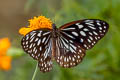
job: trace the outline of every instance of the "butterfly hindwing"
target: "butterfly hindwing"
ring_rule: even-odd
[[[56,57],[55,58],[57,63],[62,67],[66,68],[70,68],[75,66],[79,64],[82,60],[85,55],[85,50],[83,49],[73,41],[64,37],[65,36],[59,36],[56,41],[58,41],[56,43],[58,44],[56,45],[57,47]]]
[[[51,30],[45,29],[38,29],[40,30],[35,30],[30,32],[24,36],[21,42],[23,48],[25,52],[29,54],[30,56],[36,60],[38,60],[38,66],[39,66],[41,71],[43,72],[47,72],[51,70],[52,69],[51,54],[52,54],[51,47]]]
[[[66,24],[60,27],[60,29],[59,29],[61,34],[64,36],[68,37],[76,42],[78,42],[79,45],[85,49],[91,49],[103,36],[104,38],[104,36],[108,30],[109,26],[106,22],[101,20],[95,19],[86,19],[84,20],[74,21]]]

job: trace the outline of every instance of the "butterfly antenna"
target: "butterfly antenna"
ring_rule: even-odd
[[[54,17],[52,21],[53,21],[54,24],[55,22],[55,18]]]
[[[53,24],[57,25],[56,24],[56,15],[53,19]]]

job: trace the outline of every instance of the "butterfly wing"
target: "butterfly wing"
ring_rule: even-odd
[[[52,68],[51,53],[52,55],[51,46],[51,30],[47,29],[41,29],[39,30],[35,30],[30,32],[24,36],[21,42],[22,47],[26,53],[27,53],[33,58],[36,60],[38,60],[38,66],[40,67],[40,71],[45,72],[47,72],[51,70]]]
[[[70,23],[64,25],[60,27],[60,31],[62,35],[68,37],[76,42],[80,45],[81,45],[82,48],[87,49],[91,49],[103,36],[104,38],[104,36],[108,30],[109,26],[107,22],[101,20],[93,19],[86,19],[84,20],[74,21]]]
[[[85,49],[81,48],[81,46],[80,46],[72,40],[70,40],[70,39],[63,36],[59,36],[56,41],[57,50],[55,59],[60,66],[66,68],[70,68],[75,66],[80,63],[85,55]]]
[[[80,63],[83,58],[85,54],[85,51],[88,49],[92,48],[98,41],[99,40],[105,35],[108,30],[108,26],[109,27],[107,23],[101,20],[91,19],[87,20],[87,19],[85,20],[77,21],[71,22],[60,27],[58,33],[59,31],[58,36],[57,41],[56,39],[58,49],[57,50],[56,56],[56,60],[59,65],[63,67],[68,68],[75,66]]]

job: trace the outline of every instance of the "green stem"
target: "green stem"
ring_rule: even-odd
[[[35,69],[32,79],[33,80],[35,80],[35,76],[36,76],[38,69],[37,71],[38,67],[38,62]]]

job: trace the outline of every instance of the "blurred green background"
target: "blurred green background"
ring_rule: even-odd
[[[12,69],[8,71],[6,71],[0,70],[0,80],[31,80],[37,61],[33,60],[29,55],[25,54],[21,48],[20,41],[22,37],[19,33],[18,35],[18,29],[19,31],[20,27],[27,26],[28,24],[28,19],[30,19],[34,17],[35,16],[43,15],[49,18],[54,22],[55,22],[58,27],[68,22],[81,19],[100,19],[104,20],[108,22],[110,26],[109,30],[106,36],[101,40],[99,42],[93,49],[87,51],[86,53],[87,53],[81,64],[73,68],[67,69],[62,68],[54,62],[53,70],[51,72],[45,73],[41,73],[39,70],[35,78],[35,80],[120,80],[120,26],[120,0],[0,0],[0,38],[5,37],[9,37],[12,43],[12,47],[10,51],[12,55],[13,54],[15,53],[15,55],[13,55],[12,65]]]

